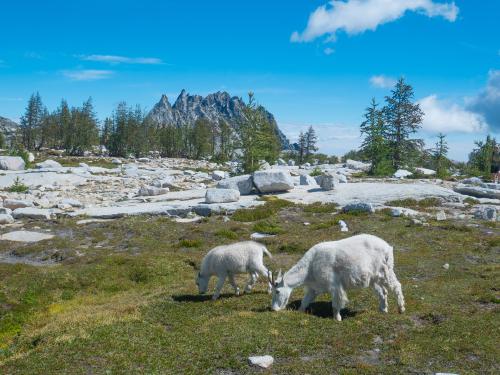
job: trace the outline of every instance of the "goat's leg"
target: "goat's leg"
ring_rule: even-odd
[[[317,296],[317,294],[313,289],[309,288],[308,287],[306,293],[304,296],[301,302],[301,304],[299,310],[299,311],[304,312],[310,304],[314,301]]]
[[[401,285],[392,269],[388,269],[386,274],[387,274],[387,282],[389,289],[393,291],[396,295],[397,299],[399,313],[404,313],[405,309],[405,303],[404,296],[403,294]]]
[[[386,313],[388,312],[387,291],[387,290],[384,286],[374,282],[373,287],[379,299],[379,310]]]
[[[342,319],[340,312],[344,307],[347,301],[347,297],[343,288],[341,285],[339,285],[334,287],[331,293],[332,297],[332,304],[333,312],[334,316],[337,321],[341,321]]]
[[[236,281],[235,276],[236,275],[232,274],[230,275],[229,276],[229,280],[231,284],[234,289],[236,295],[239,296],[240,294],[240,290],[237,285]]]
[[[256,272],[261,275],[267,280],[268,280],[268,270],[264,265],[261,265],[261,266],[257,268]],[[272,292],[272,286],[270,282],[268,281],[268,294],[271,294]]]
[[[215,292],[212,297],[212,300],[215,300],[219,298],[220,294],[224,284],[227,275],[218,275],[218,280],[216,286]]]
[[[246,294],[247,293],[250,293],[258,278],[258,274],[255,272],[250,272],[250,278],[247,283],[244,290]]]

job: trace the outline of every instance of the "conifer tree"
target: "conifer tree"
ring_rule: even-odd
[[[449,150],[445,135],[440,132],[438,136],[438,140],[436,143],[433,155],[436,171],[437,176],[441,178],[446,176],[448,173],[449,160],[447,158],[448,150]]]
[[[386,127],[386,138],[389,143],[389,151],[394,169],[398,169],[406,164],[411,162],[412,153],[419,149],[423,144],[423,140],[411,138],[420,129],[424,114],[420,108],[419,104],[413,103],[414,95],[413,88],[405,82],[404,78],[400,78],[392,91],[392,95],[386,97],[386,105],[383,110]]]

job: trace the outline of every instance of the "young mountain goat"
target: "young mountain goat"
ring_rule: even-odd
[[[256,242],[250,241],[245,241],[223,246],[219,246],[209,251],[203,260],[196,281],[200,294],[206,293],[210,277],[215,275],[219,278],[212,299],[216,300],[219,296],[226,278],[228,276],[237,296],[240,292],[236,283],[235,274],[250,273],[250,278],[245,288],[245,292],[250,292],[257,280],[259,275],[267,277],[269,272],[263,263],[263,257],[264,253],[270,257],[272,256],[265,246]],[[271,284],[267,290],[271,293]]]
[[[393,248],[383,240],[375,236],[363,234],[337,241],[325,242],[317,244],[307,251],[298,263],[282,276],[280,271],[276,280],[269,274],[270,281],[273,286],[272,309],[278,311],[286,307],[291,293],[293,289],[302,285],[306,285],[306,292],[300,307],[300,311],[304,311],[317,296],[327,292],[331,294],[334,315],[337,321],[341,321],[340,311],[348,301],[346,290],[357,287],[372,287],[378,296],[380,305],[380,311],[388,313],[387,296],[387,287],[396,294],[400,314],[405,311],[404,298],[400,284],[394,272],[394,265]]]

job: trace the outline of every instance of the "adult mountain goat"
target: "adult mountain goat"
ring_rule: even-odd
[[[245,292],[250,292],[258,278],[259,274],[267,278],[269,272],[263,263],[263,255],[265,254],[272,258],[270,253],[265,246],[259,243],[251,241],[246,241],[223,246],[219,246],[209,251],[203,260],[196,281],[200,294],[203,294],[207,292],[210,277],[215,275],[219,278],[212,299],[216,300],[219,296],[226,278],[229,278],[230,282],[234,289],[236,294],[239,295],[240,291],[236,283],[235,274],[250,273],[250,278],[245,288]],[[271,283],[267,291],[271,292]]]
[[[400,314],[405,311],[403,294],[401,286],[394,272],[394,265],[393,248],[383,240],[375,236],[363,234],[337,241],[325,242],[317,244],[307,251],[300,261],[282,276],[280,271],[276,280],[269,274],[273,286],[272,309],[278,311],[286,307],[291,293],[293,289],[302,285],[307,288],[299,310],[304,311],[317,296],[323,293],[330,293],[332,297],[333,312],[336,320],[341,321],[340,311],[348,301],[346,293],[348,289],[359,287],[372,287],[378,296],[380,311],[388,313],[387,296],[387,288],[393,291],[396,295]]]

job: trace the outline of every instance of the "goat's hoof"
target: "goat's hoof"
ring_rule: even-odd
[[[342,321],[342,318],[340,314],[336,314],[335,318],[337,322],[338,320],[338,322]]]
[[[405,308],[403,305],[402,307],[398,307],[400,308],[398,309],[400,314],[404,313],[406,309]]]

